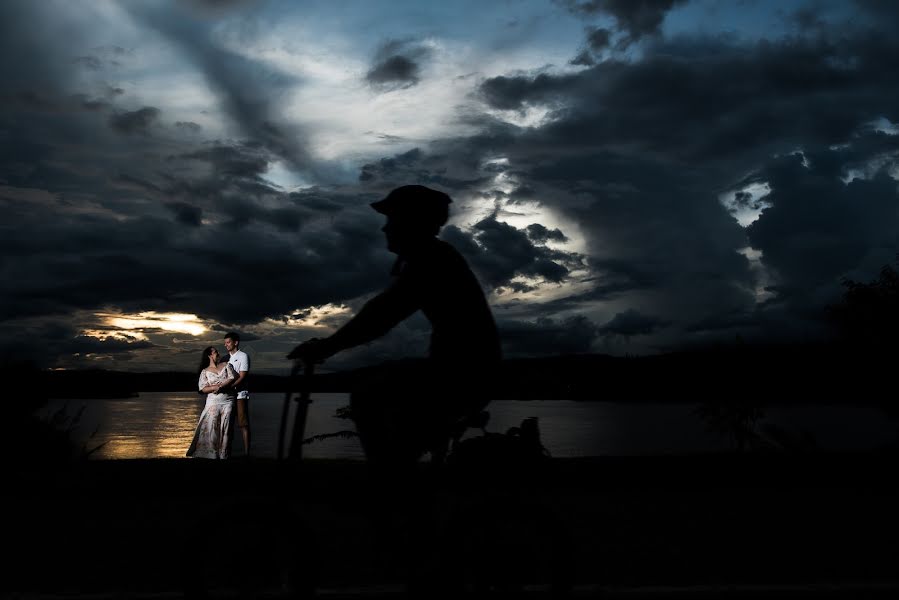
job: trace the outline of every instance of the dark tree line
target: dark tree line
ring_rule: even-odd
[[[895,353],[896,342],[899,331],[899,271],[892,265],[885,265],[877,278],[867,283],[846,279],[842,284],[845,290],[842,301],[830,308],[830,316],[837,327],[840,340],[865,353],[872,352],[882,356],[889,356]]]

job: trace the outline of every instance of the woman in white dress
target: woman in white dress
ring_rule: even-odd
[[[215,347],[207,347],[203,352],[201,360],[198,386],[200,391],[207,394],[206,403],[198,422],[193,439],[186,454],[189,457],[216,459],[226,459],[230,457],[230,450],[233,427],[231,418],[234,402],[234,394],[224,393],[219,390],[237,378],[234,370],[226,360],[219,363],[220,354]]]

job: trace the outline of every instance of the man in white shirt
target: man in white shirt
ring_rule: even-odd
[[[238,375],[237,379],[232,382],[231,389],[236,391],[237,423],[244,443],[245,455],[250,455],[250,428],[248,406],[249,395],[246,383],[246,377],[250,368],[250,361],[248,355],[239,349],[240,337],[236,332],[228,332],[224,339],[224,345],[230,356],[229,363]]]

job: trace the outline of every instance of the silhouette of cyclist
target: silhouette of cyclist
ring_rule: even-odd
[[[296,347],[287,358],[311,362],[320,362],[340,351],[369,342],[385,334],[402,321],[421,310],[430,322],[432,331],[428,358],[414,367],[386,368],[351,395],[351,412],[364,451],[369,461],[385,464],[415,463],[428,450],[438,461],[444,456],[449,435],[466,418],[478,413],[488,402],[488,381],[495,372],[501,357],[500,343],[494,319],[479,283],[461,254],[450,245],[436,237],[448,218],[451,199],[447,194],[421,185],[407,185],[395,189],[371,206],[388,219],[383,229],[389,250],[397,255],[390,285],[367,303],[351,320],[328,338],[310,340]]]

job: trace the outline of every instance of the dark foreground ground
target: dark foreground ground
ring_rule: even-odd
[[[740,455],[552,460],[540,466],[451,469],[438,473],[424,467],[402,482],[388,480],[361,464],[324,461],[291,466],[267,460],[236,460],[220,463],[196,460],[90,461],[64,469],[12,473],[5,484],[3,594],[7,597],[287,597],[287,590],[315,590],[321,598],[398,596],[409,585],[442,590],[493,590],[527,596],[543,596],[568,591],[574,596],[696,598],[899,597],[899,492],[895,454],[883,455]]]

